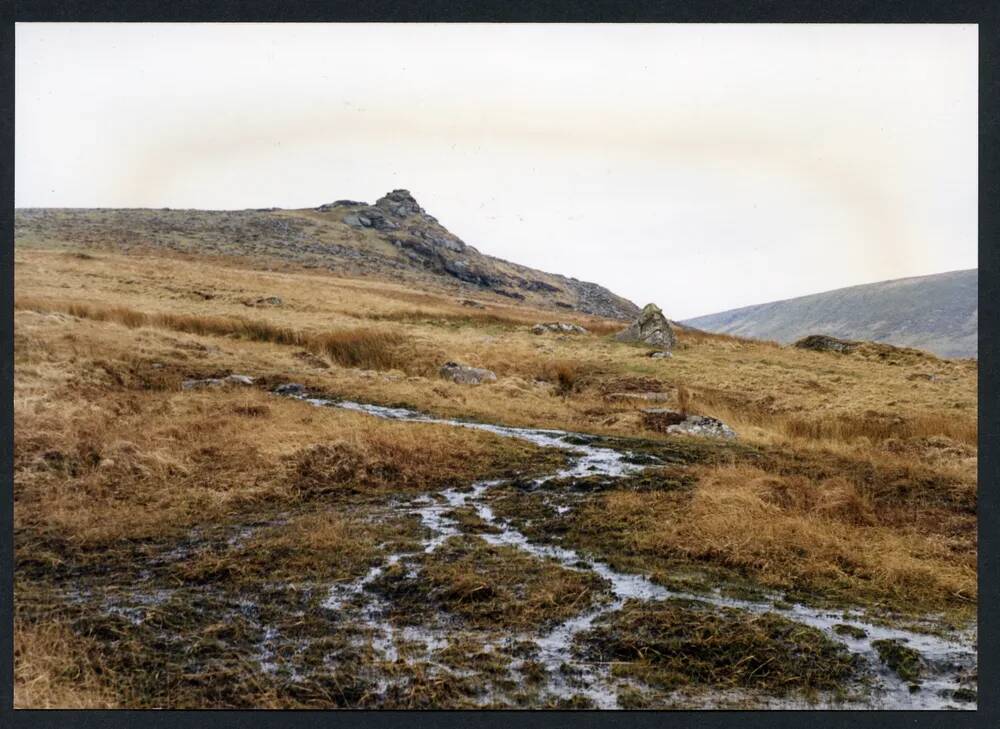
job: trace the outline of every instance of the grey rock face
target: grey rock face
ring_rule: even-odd
[[[403,217],[414,215],[423,215],[424,211],[419,205],[408,190],[402,189],[398,189],[392,191],[376,201],[375,206],[385,210],[396,216]]]
[[[455,362],[446,362],[439,371],[441,376],[459,384],[469,384],[476,385],[486,382],[496,381],[496,374],[490,370],[483,368],[478,368],[460,364]]]
[[[625,330],[616,335],[616,340],[624,342],[636,342],[659,347],[665,350],[671,349],[676,343],[676,337],[672,328],[660,309],[654,304],[650,303],[645,306],[636,320]]]

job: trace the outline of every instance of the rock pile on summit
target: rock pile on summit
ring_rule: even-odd
[[[394,247],[398,253],[386,257],[386,264],[396,270],[407,268],[441,276],[514,300],[542,304],[544,308],[556,307],[612,318],[632,317],[637,310],[634,304],[597,285],[554,274],[548,274],[485,255],[452,233],[419,205],[411,193],[404,189],[395,189],[371,204],[350,200],[340,200],[314,208],[316,212],[329,214],[330,220],[370,234],[357,241],[358,247],[343,247],[342,256],[364,257],[359,250],[380,239]]]
[[[658,347],[668,351],[676,344],[676,337],[670,324],[663,314],[661,309],[651,302],[645,306],[636,320],[625,330],[616,335],[616,340],[624,342],[636,342]]]

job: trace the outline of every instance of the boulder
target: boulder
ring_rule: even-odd
[[[686,415],[675,410],[664,408],[649,408],[642,411],[643,425],[649,429],[672,434],[679,434],[728,439],[734,439],[738,436],[730,427],[717,419],[706,416],[688,414]]]
[[[490,370],[482,368],[473,367],[454,362],[446,362],[441,368],[439,372],[441,376],[459,384],[480,384],[484,382],[492,382],[497,380],[496,374]]]
[[[645,306],[636,320],[625,330],[617,334],[615,338],[619,341],[640,343],[658,347],[664,350],[670,350],[676,343],[676,337],[670,324],[663,314],[660,308],[651,303]]]
[[[830,351],[842,353],[850,353],[856,349],[859,343],[826,335],[809,335],[796,341],[793,346],[797,348],[806,349],[816,351]]]

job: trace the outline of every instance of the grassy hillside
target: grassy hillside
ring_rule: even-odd
[[[978,269],[972,269],[851,287],[817,294],[737,309],[687,320],[685,324],[709,331],[788,343],[810,334],[826,334],[846,339],[869,340],[925,350],[944,357],[976,357],[978,341]]]
[[[201,211],[197,210],[18,209],[15,213],[16,240],[19,246],[64,246],[111,250],[163,252],[227,259],[237,258],[263,268],[300,271],[315,269],[409,283],[423,290],[437,290],[490,301],[518,302],[558,311],[626,318],[638,312],[636,305],[597,285],[525,267],[480,253],[443,227],[437,220],[425,212],[405,189],[389,193],[372,205],[351,201],[340,201],[312,209],[288,210]]]
[[[322,707],[590,706],[593,699],[582,687],[595,666],[619,665],[606,677],[618,706],[764,706],[770,701],[856,693],[868,672],[827,635],[793,622],[791,604],[859,611],[880,624],[943,634],[975,618],[977,364],[909,352],[872,357],[806,351],[726,336],[682,330],[672,359],[651,359],[644,348],[613,341],[623,322],[567,310],[561,318],[588,327],[589,335],[532,334],[532,323],[553,320],[552,310],[487,292],[481,309],[462,305],[451,290],[317,270],[262,270],[244,259],[183,257],[162,249],[200,249],[209,234],[160,233],[175,245],[101,246],[102,237],[133,213],[48,213],[46,237],[65,227],[64,245],[44,247],[35,224],[19,230],[16,257],[15,385],[16,701],[19,706]],[[473,428],[387,420],[274,395],[281,383],[300,383],[312,393],[486,423],[572,430],[652,467],[617,480],[577,475],[532,485],[531,476],[551,473],[569,458],[566,451]],[[610,585],[585,566],[595,560],[691,595],[775,596],[774,609],[762,616],[739,610],[706,612],[693,603],[635,601],[580,635],[563,670],[546,662],[543,634],[569,617],[610,603]],[[724,419],[740,435],[736,443],[667,435],[642,411],[654,404]],[[582,564],[568,564],[499,542],[495,514],[535,543],[579,551]],[[480,386],[459,385],[437,375],[447,360],[490,368],[499,379]],[[488,514],[462,501],[473,481],[503,479],[481,497]],[[184,381],[250,375],[254,384],[185,388]],[[693,660],[679,664],[658,662],[658,645],[684,645]],[[433,506],[451,526],[431,550],[427,512]],[[304,226],[312,214],[275,212],[266,220]],[[81,220],[93,222],[92,238],[80,239]]]

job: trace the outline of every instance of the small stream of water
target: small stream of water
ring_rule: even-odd
[[[572,549],[534,541],[493,512],[485,497],[490,488],[506,482],[497,480],[476,483],[465,489],[447,489],[436,499],[424,496],[410,501],[402,507],[419,516],[430,534],[421,547],[430,554],[451,537],[464,534],[458,523],[446,515],[457,507],[471,506],[482,521],[496,530],[477,535],[491,544],[517,548],[538,558],[554,560],[566,569],[594,572],[610,584],[612,600],[567,619],[540,637],[523,637],[539,646],[539,661],[545,665],[550,677],[546,692],[561,699],[584,694],[599,708],[617,708],[617,688],[622,682],[610,676],[606,666],[579,663],[572,654],[573,640],[600,618],[619,609],[630,599],[650,601],[677,598],[757,613],[772,612],[817,629],[865,659],[874,671],[874,683],[867,701],[831,704],[839,708],[909,709],[974,708],[974,704],[958,704],[950,699],[950,691],[969,684],[967,676],[975,673],[977,662],[975,631],[944,637],[876,624],[866,619],[860,611],[835,611],[788,603],[776,595],[755,600],[737,599],[720,593],[675,592],[641,575],[622,572]],[[625,452],[586,444],[586,436],[556,430],[512,427],[437,418],[406,409],[312,397],[302,392],[287,395],[320,407],[336,407],[396,421],[441,424],[484,431],[566,451],[572,458],[570,465],[533,482],[536,486],[553,479],[592,476],[619,477],[645,469]],[[920,652],[925,664],[918,692],[881,663],[872,642],[885,639],[896,640]],[[383,565],[375,568],[358,581],[332,587],[324,605],[335,610],[353,595],[358,595],[389,566],[399,563],[407,554],[391,554]],[[365,607],[365,618],[381,633],[375,644],[387,660],[396,660],[395,629],[381,614],[377,599]],[[854,637],[834,631],[836,625],[849,625],[864,632],[864,637]],[[565,664],[576,665],[580,672],[570,681],[559,668]],[[441,645],[448,637],[429,633],[423,637],[432,645]],[[826,703],[816,704],[787,703],[786,708],[815,708]]]

